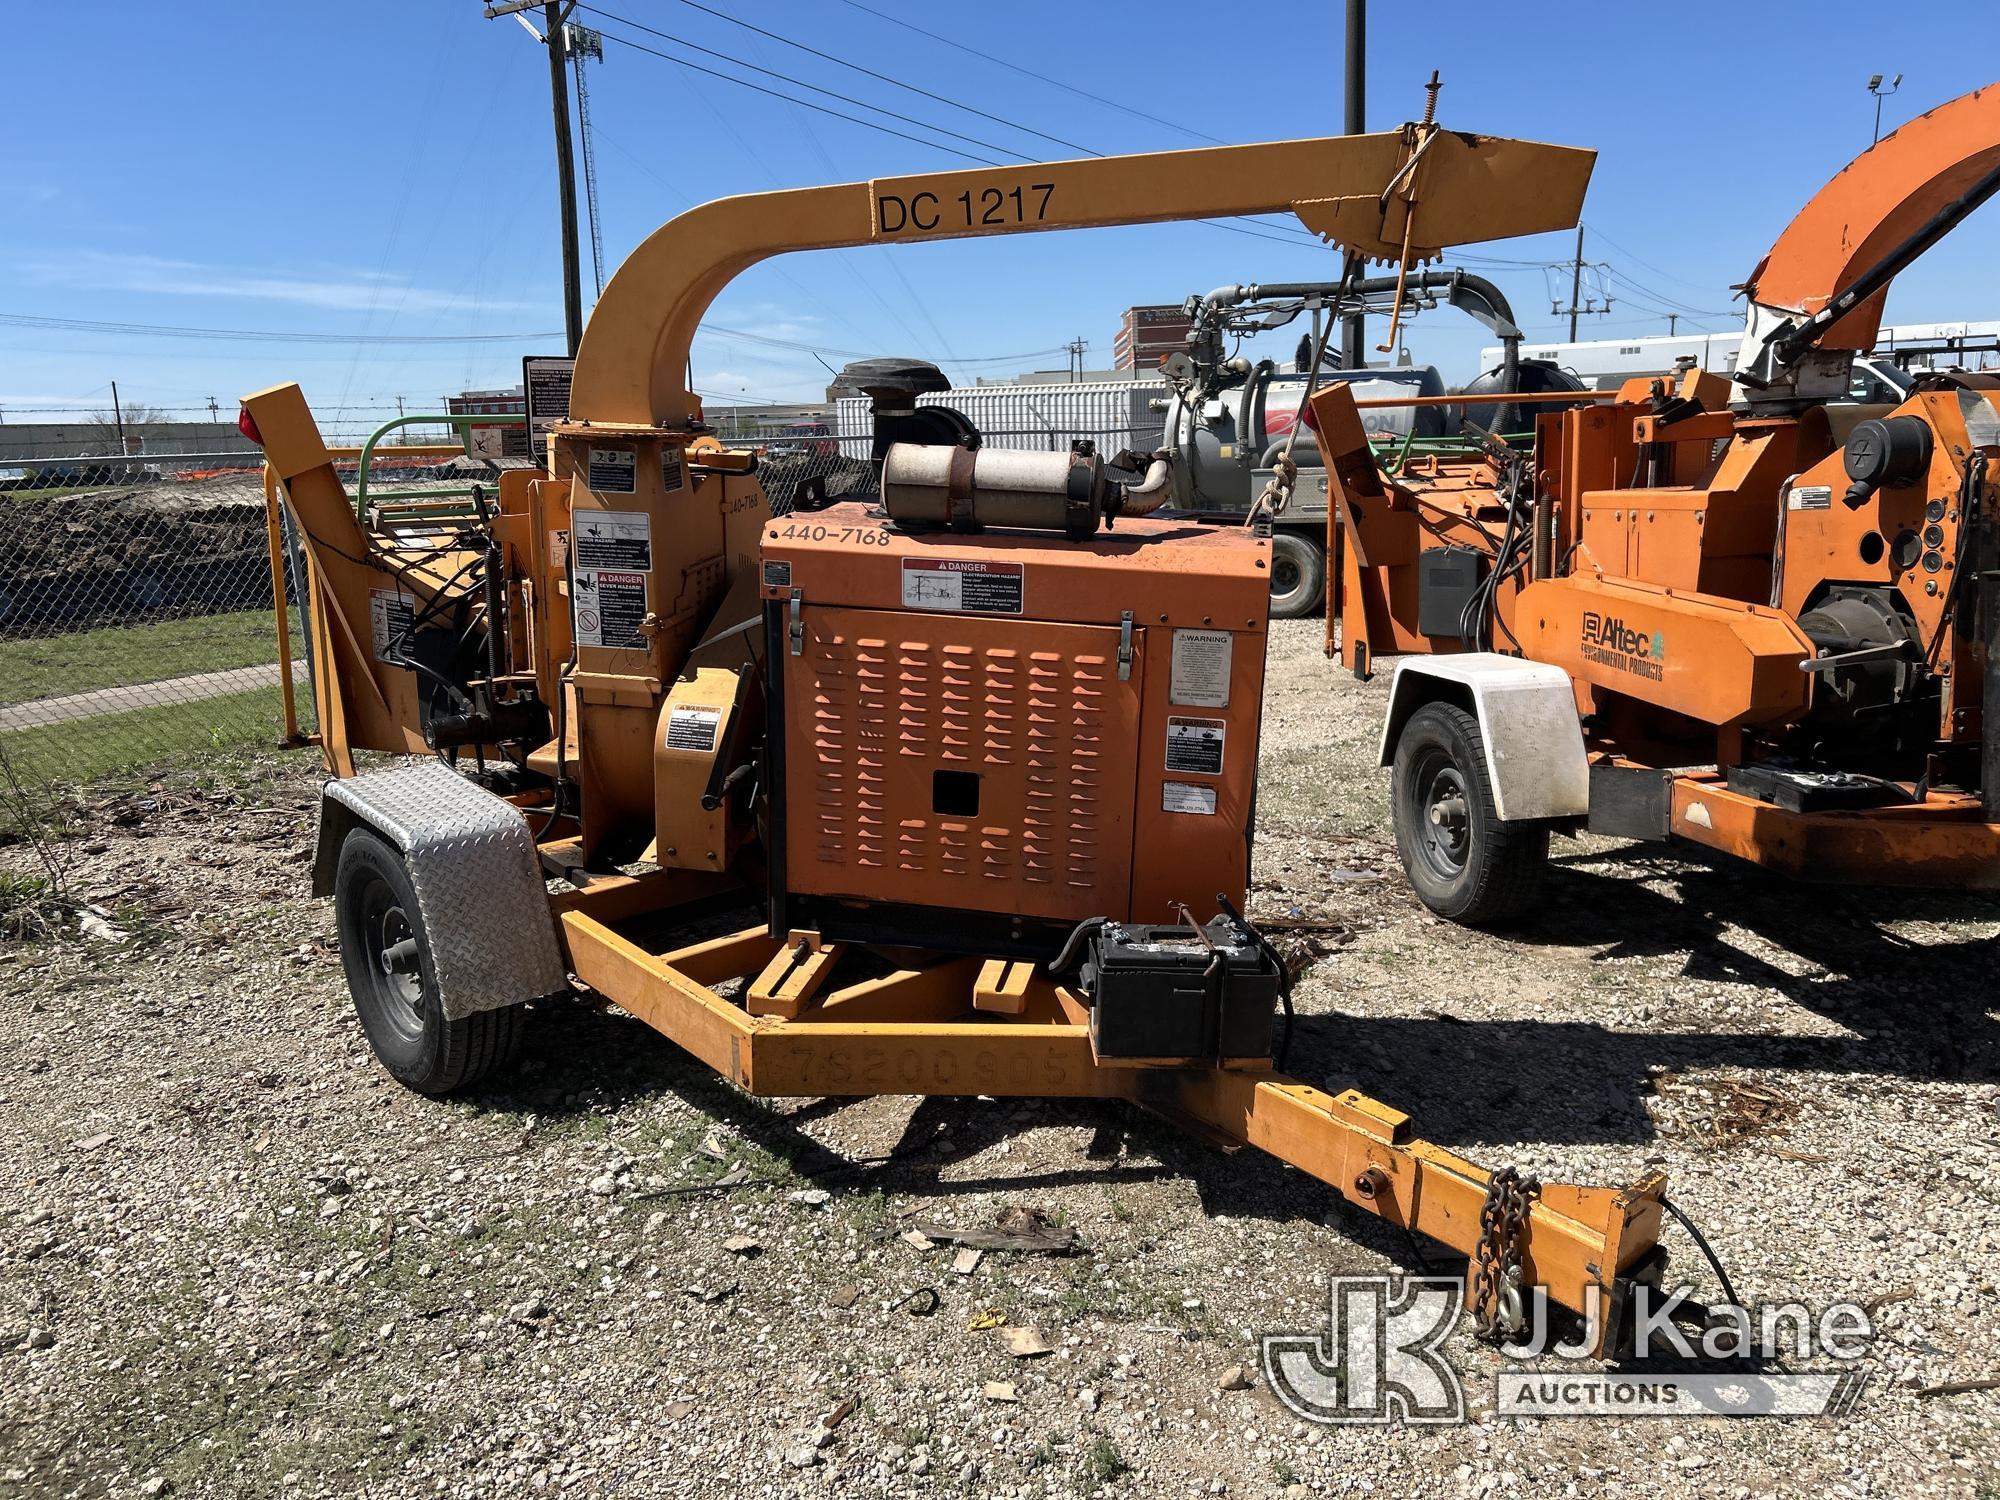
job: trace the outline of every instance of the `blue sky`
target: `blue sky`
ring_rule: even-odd
[[[34,407],[104,407],[113,378],[126,400],[182,410],[296,378],[332,429],[347,432],[467,386],[514,384],[521,353],[560,351],[559,336],[481,343],[335,341],[544,333],[562,328],[546,54],[513,20],[484,20],[478,0],[416,0],[376,7],[217,0],[196,10],[127,1],[38,9],[33,65],[11,68],[0,115],[10,147],[0,175],[0,314],[331,337],[305,344],[0,325],[0,411],[6,421],[51,420]],[[1337,132],[1341,121],[1341,5],[1335,0],[1244,13],[1190,2],[913,6],[894,0],[704,0],[710,7],[1011,123],[914,95],[745,29],[684,0],[615,0],[575,18],[606,33],[606,59],[588,74],[609,263],[667,218],[707,197],[968,164],[944,147],[1049,159],[1071,153],[1048,135],[1108,153]],[[1736,327],[1729,293],[1800,204],[1870,139],[1870,73],[1905,74],[1884,129],[2000,74],[2000,7],[1985,0],[1755,6],[1685,3],[1672,10],[1582,3],[1389,5],[1376,0],[1370,36],[1370,128],[1389,128],[1418,113],[1430,69],[1443,72],[1440,118],[1451,127],[1594,147],[1601,153],[1585,210],[1591,288],[1616,302],[1583,336],[1665,333],[1668,309],[1696,309],[1682,327]],[[858,354],[919,354],[964,375],[1062,366],[1059,345],[1080,334],[1106,366],[1119,310],[1236,281],[1331,277],[1334,255],[1280,231],[1275,241],[1189,224],[790,256],[753,268],[723,294],[695,351],[696,385],[714,400],[813,397],[826,381],[807,344],[835,366]],[[2000,316],[1986,251],[2000,212],[1989,206],[1897,284],[1889,313],[1902,321]],[[1568,235],[1476,246],[1464,262],[1500,282],[1535,339],[1558,336],[1549,300],[1567,294]],[[938,145],[895,138],[677,66],[618,41],[621,37],[729,73],[736,58],[747,80],[851,114],[867,114],[806,84],[884,106],[940,130],[880,120]],[[1471,376],[1483,331],[1446,309],[1416,323],[1408,347],[1456,380]]]

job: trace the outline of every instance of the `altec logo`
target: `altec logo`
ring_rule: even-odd
[[[1628,625],[1619,617],[1607,617],[1593,611],[1585,611],[1582,621],[1580,653],[1585,659],[1657,681],[1663,678],[1666,647],[1663,633],[1656,631],[1649,635]]]
[[[1582,637],[1585,644],[1628,655],[1659,660],[1664,658],[1664,637],[1656,632],[1650,636],[1628,626],[1622,619],[1587,611],[1583,617]]]

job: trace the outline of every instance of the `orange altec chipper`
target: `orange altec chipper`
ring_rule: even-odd
[[[1957,98],[1904,126],[1855,160],[1806,205],[1747,279],[1747,324],[1731,378],[1689,367],[1594,397],[1560,396],[1539,416],[1531,443],[1376,465],[1347,391],[1324,389],[1312,407],[1334,492],[1329,546],[1341,562],[1327,645],[1359,673],[1400,655],[1382,742],[1402,860],[1420,897],[1438,913],[1471,923],[1504,921],[1532,907],[1551,832],[1593,832],[1698,845],[1807,880],[2000,889],[2000,378],[1961,371],[1922,372],[1890,403],[1863,404],[1849,387],[1854,354],[1872,345],[1889,283],[2000,187],[2000,84]]]
[[[305,562],[318,737],[329,767],[314,880],[333,899],[350,989],[377,1056],[410,1087],[442,1094],[507,1060],[524,1002],[580,980],[752,1093],[1067,1096],[1131,1100],[1280,1156],[1387,1220],[1480,1255],[1479,1315],[1509,1328],[1532,1287],[1577,1310],[1657,1274],[1662,1178],[1611,1188],[1523,1187],[1414,1137],[1406,1115],[1352,1091],[1333,1095],[1283,1073],[1290,973],[1241,910],[1250,870],[1271,554],[1267,535],[1160,518],[1176,454],[1012,451],[913,397],[937,371],[891,360],[856,369],[876,411],[862,498],[766,492],[757,454],[718,443],[687,386],[688,343],[714,296],[746,265],[785,251],[1284,211],[1355,254],[1413,264],[1453,244],[1574,224],[1591,154],[1443,130],[1430,121],[1390,133],[888,179],[717,200],[647,238],[606,287],[577,353],[566,419],[554,423],[539,463],[462,502],[347,494],[296,385],[245,398],[267,456],[274,539],[289,522]],[[356,775],[364,749],[425,758]]]

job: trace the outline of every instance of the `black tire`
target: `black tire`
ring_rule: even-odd
[[[371,829],[359,826],[346,835],[337,864],[334,898],[339,944],[351,998],[376,1056],[391,1075],[410,1089],[429,1095],[444,1095],[482,1078],[512,1060],[519,1045],[523,1007],[516,1005],[450,1020],[442,1012],[431,950],[408,871],[399,852]]]
[[[1272,535],[1271,586],[1270,613],[1273,618],[1301,618],[1316,612],[1323,602],[1326,565],[1323,547],[1310,536],[1295,530],[1278,529]]]
[[[1420,707],[1406,722],[1395,745],[1391,793],[1394,830],[1403,868],[1422,902],[1437,915],[1468,926],[1497,925],[1523,914],[1535,898],[1547,861],[1550,829],[1545,822],[1504,821],[1499,817],[1485,760],[1483,741],[1475,716],[1451,703],[1435,702]]]

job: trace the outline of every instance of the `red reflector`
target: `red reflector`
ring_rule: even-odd
[[[240,407],[237,425],[242,435],[261,449],[263,445],[261,435],[251,414],[247,407]]]
[[[1319,430],[1317,420],[1312,404],[1309,400],[1305,405],[1303,411],[1303,423],[1316,434]]]

